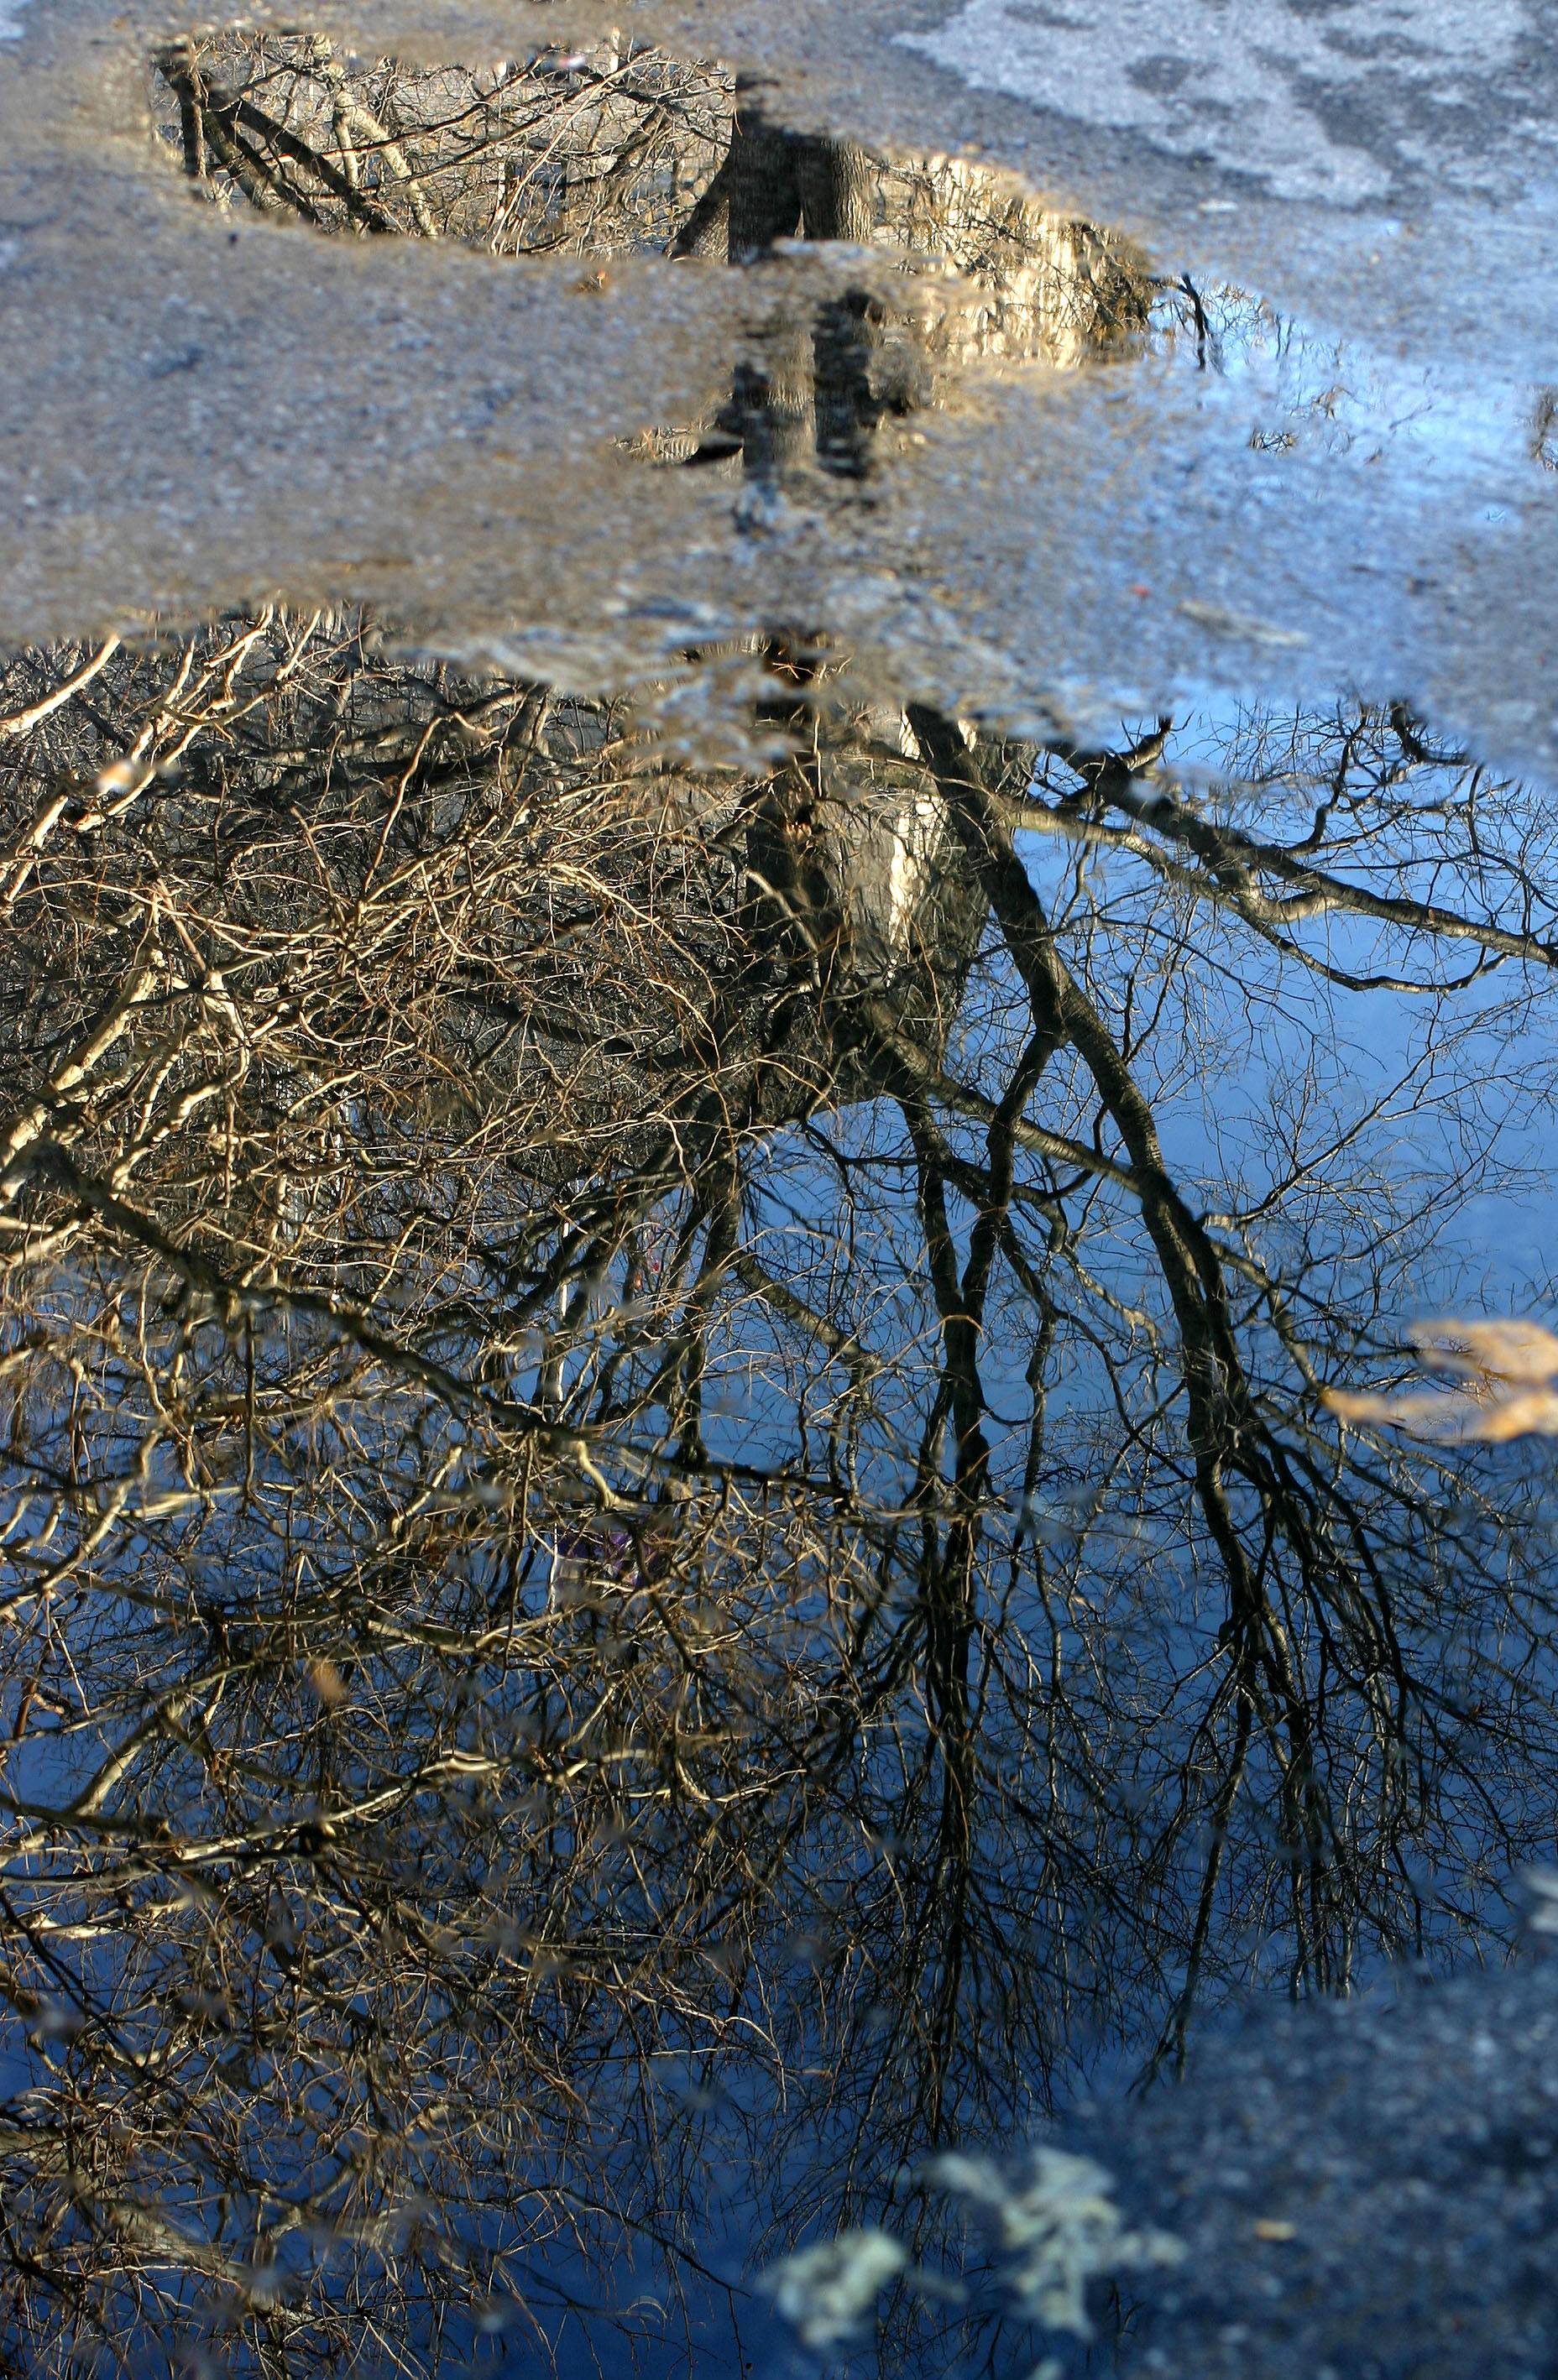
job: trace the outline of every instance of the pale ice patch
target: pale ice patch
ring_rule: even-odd
[[[1030,2152],[1025,2168],[1014,2172],[985,2156],[951,2153],[933,2158],[921,2169],[922,2180],[984,2210],[993,2220],[1005,2263],[1005,2284],[1021,2313],[1039,2324],[1087,2339],[1092,2333],[1084,2301],[1089,2284],[1130,2271],[1177,2265],[1186,2252],[1178,2239],[1156,2228],[1130,2229],[1123,2223],[1109,2172],[1090,2159],[1038,2144]]]
[[[1003,2292],[1025,2320],[1085,2339],[1092,2335],[1085,2300],[1090,2285],[1130,2272],[1177,2265],[1186,2253],[1180,2240],[1157,2228],[1129,2229],[1122,2219],[1110,2173],[1090,2159],[1036,2143],[1016,2165],[957,2152],[932,2156],[918,2169],[919,2182],[980,2211],[995,2232]],[[966,2301],[963,2286],[950,2276],[919,2269],[899,2241],[875,2227],[853,2228],[792,2254],[770,2268],[760,2284],[807,2346],[827,2353],[858,2334],[884,2288],[900,2278],[924,2297],[948,2303]],[[1039,2373],[1058,2372],[1059,2366],[1045,2362]]]
[[[1000,91],[1100,128],[1136,130],[1177,155],[1206,154],[1225,168],[1262,174],[1282,196],[1346,202],[1380,197],[1390,186],[1390,164],[1369,148],[1333,139],[1320,113],[1327,91],[1348,94],[1370,76],[1382,79],[1394,114],[1404,97],[1430,101],[1450,114],[1467,98],[1467,86],[1510,64],[1528,17],[1523,0],[1355,0],[1347,6],[1300,15],[1268,0],[968,0],[944,27],[931,33],[898,37],[975,87]]]
[[[19,38],[23,29],[21,20],[23,12],[30,0],[0,0],[0,41],[11,41]]]
[[[855,2332],[884,2287],[904,2270],[908,2258],[899,2243],[877,2228],[862,2228],[845,2232],[834,2240],[821,2242],[782,2260],[764,2276],[764,2289],[807,2346],[824,2351],[835,2348]]]

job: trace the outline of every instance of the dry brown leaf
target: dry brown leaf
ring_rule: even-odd
[[[1521,1320],[1482,1320],[1470,1322],[1437,1318],[1415,1324],[1406,1334],[1424,1366],[1462,1375],[1521,1383],[1542,1383],[1558,1376],[1558,1337],[1538,1325]]]
[[[1342,1419],[1352,1423],[1401,1428],[1413,1435],[1431,1440],[1454,1442],[1470,1434],[1478,1423],[1488,1418],[1488,1408],[1466,1397],[1435,1390],[1388,1393],[1322,1390],[1322,1403]]]
[[[1463,1435],[1469,1439],[1485,1443],[1503,1443],[1522,1436],[1535,1434],[1558,1436],[1558,1391],[1540,1388],[1477,1408]]]
[[[1345,1421],[1396,1428],[1427,1440],[1444,1443],[1503,1443],[1527,1435],[1558,1435],[1558,1337],[1534,1324],[1519,1320],[1445,1320],[1422,1321],[1407,1333],[1424,1368],[1450,1373],[1464,1385],[1453,1390],[1410,1390],[1390,1393],[1326,1390],[1321,1396],[1326,1407]]]

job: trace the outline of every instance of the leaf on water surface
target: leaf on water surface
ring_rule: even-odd
[[[1472,1321],[1433,1319],[1414,1325],[1406,1334],[1424,1369],[1445,1373],[1465,1385],[1457,1389],[1376,1392],[1328,1389],[1321,1393],[1326,1407],[1345,1421],[1394,1427],[1430,1441],[1445,1443],[1504,1443],[1527,1435],[1558,1435],[1558,1336],[1525,1320],[1491,1318]]]
[[[307,1672],[308,1682],[319,1702],[327,1708],[338,1707],[346,1699],[346,1687],[334,1663],[323,1657],[310,1661]]]
[[[1414,1325],[1406,1335],[1426,1367],[1447,1370],[1465,1378],[1486,1378],[1522,1383],[1547,1382],[1558,1376],[1558,1337],[1528,1321],[1489,1319],[1472,1322],[1435,1319]]]

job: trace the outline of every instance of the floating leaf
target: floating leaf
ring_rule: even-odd
[[[1503,1443],[1527,1435],[1558,1435],[1558,1338],[1540,1326],[1522,1320],[1431,1320],[1414,1325],[1406,1334],[1424,1369],[1446,1373],[1466,1385],[1457,1389],[1380,1392],[1325,1390],[1321,1402],[1344,1421],[1396,1428],[1427,1440],[1443,1443]]]

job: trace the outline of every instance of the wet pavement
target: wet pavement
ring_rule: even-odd
[[[980,30],[1001,12],[941,11],[773,7],[639,13],[682,51],[763,75],[774,113],[922,155],[958,150],[1022,171],[1050,207],[1142,242],[1158,273],[1268,309],[1283,349],[1310,359],[1296,374],[1147,372],[1111,382],[1011,374],[943,418],[872,518],[822,532],[804,505],[754,540],[708,487],[625,477],[621,449],[658,424],[697,417],[732,370],[756,296],[656,257],[625,258],[585,290],[565,259],[493,260],[409,241],[299,245],[258,219],[217,230],[161,167],[149,120],[144,60],[179,30],[161,18],[81,5],[27,17],[0,81],[4,154],[6,517],[16,522],[0,625],[12,637],[64,634],[278,591],[309,602],[351,595],[420,614],[446,650],[525,639],[526,666],[574,667],[582,683],[654,666],[670,633],[749,634],[774,612],[838,634],[946,705],[1022,723],[1041,698],[1089,734],[1116,711],[1214,687],[1311,696],[1343,683],[1414,700],[1502,762],[1552,765],[1544,612],[1527,598],[1551,573],[1553,489],[1531,432],[1558,371],[1544,285],[1549,190],[1528,123],[1552,74],[1549,36],[1501,8],[1499,38],[1473,55],[1464,13],[1448,12],[1441,50],[1405,75],[1388,10],[1296,13],[1289,66],[1250,65],[1265,132],[1259,171],[1184,154],[1184,103],[1167,69],[1076,78],[1066,34],[1049,54]],[[514,48],[514,15],[446,8],[420,24],[420,47],[477,62]],[[1300,431],[1335,387],[1361,425],[1344,464]],[[1213,123],[1235,126],[1248,30],[1220,67]],[[379,9],[356,42],[371,57],[417,19]],[[602,18],[548,7],[537,23],[558,44]],[[1326,170],[1299,189],[1277,167],[1305,140]],[[1117,130],[1099,131],[1119,82],[1136,96]],[[1422,163],[1423,115],[1444,127],[1438,166]],[[769,287],[830,269],[781,259]],[[321,19],[348,51],[352,19]]]
[[[18,11],[0,53],[0,415],[8,540],[0,589],[0,2364],[18,2373],[676,2372],[1537,2374],[1555,2351],[1543,2280],[1551,1982],[1520,1915],[1553,1840],[1552,1128],[1558,896],[1547,564],[1558,477],[1543,241],[1550,42],[1519,6],[1112,9],[863,6],[542,10],[384,10],[235,33],[81,6]]]

